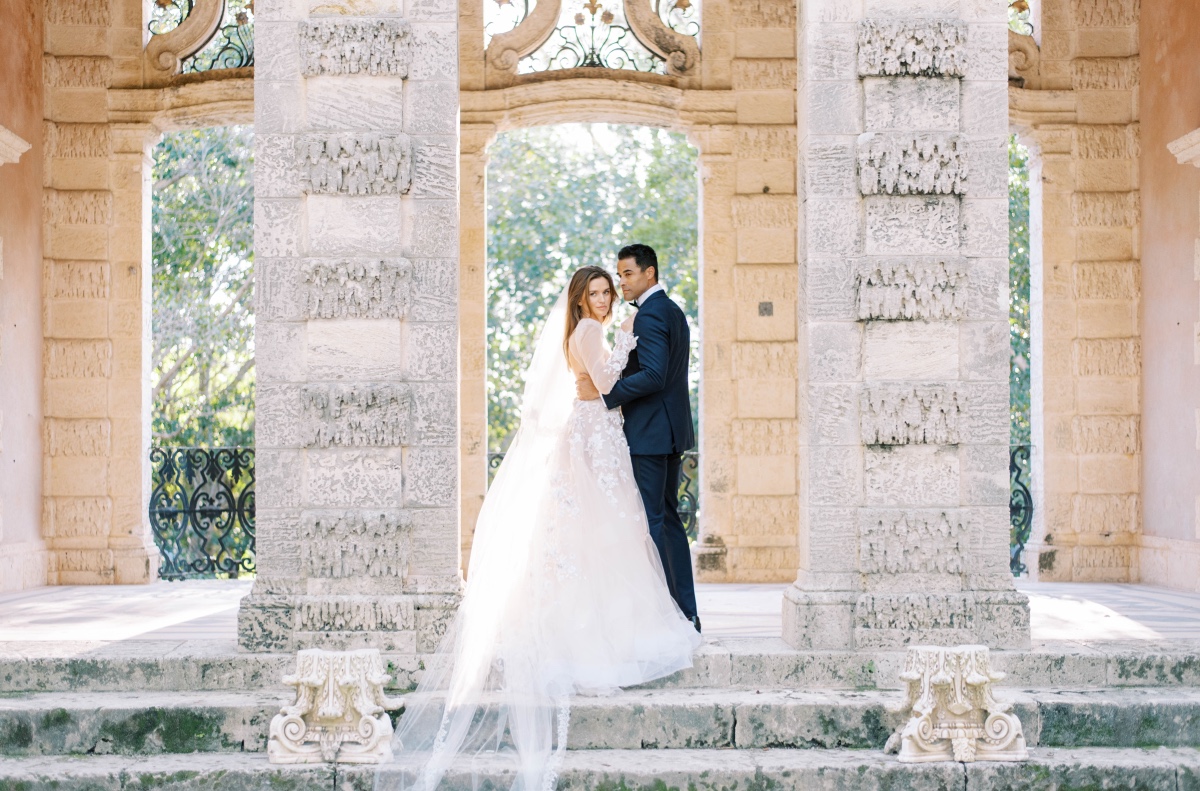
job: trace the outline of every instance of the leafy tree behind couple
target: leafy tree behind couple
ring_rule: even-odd
[[[697,153],[681,135],[642,127],[576,124],[515,131],[500,135],[489,151],[487,194],[488,375],[489,451],[505,450],[518,423],[523,377],[539,327],[574,269],[590,264],[613,268],[615,253],[623,245],[634,241],[652,245],[663,263],[663,280],[688,317],[692,332],[692,415],[698,415],[698,196]]]

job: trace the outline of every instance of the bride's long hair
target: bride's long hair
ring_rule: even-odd
[[[613,320],[616,297],[616,289],[611,274],[601,267],[589,265],[581,268],[574,273],[567,288],[567,308],[565,330],[563,345],[564,354],[569,358],[569,341],[579,322],[584,316],[584,309],[582,304],[586,298],[590,284],[594,279],[603,278],[608,284],[612,297],[607,315],[600,320],[605,327]]]

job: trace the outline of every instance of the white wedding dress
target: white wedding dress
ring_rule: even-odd
[[[393,760],[377,771],[375,791],[433,791],[440,786],[482,788],[499,776],[514,791],[553,791],[567,741],[571,695],[602,694],[659,678],[690,666],[700,637],[670,597],[657,550],[650,537],[618,410],[607,410],[601,400],[582,402],[574,398],[575,372],[587,372],[601,392],[607,392],[618,378],[637,339],[618,329],[613,350],[606,347],[602,325],[583,319],[569,341],[570,368],[564,360],[565,295],[543,326],[526,381],[521,425],[489,490],[476,526],[463,602],[437,653],[425,661],[425,671],[415,692],[406,698],[406,707],[393,740]]]

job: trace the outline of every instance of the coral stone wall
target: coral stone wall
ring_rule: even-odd
[[[42,283],[42,125],[43,99],[41,57],[43,14],[41,4],[16,2],[0,5],[0,130],[0,175],[0,592],[47,583],[47,557],[41,536],[42,442],[42,407],[40,396],[42,357],[40,298]]]

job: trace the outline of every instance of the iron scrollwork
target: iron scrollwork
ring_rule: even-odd
[[[547,46],[547,52],[539,52],[529,61],[535,71],[577,68],[596,68],[623,69],[647,72],[662,71],[662,61],[641,44],[622,18],[617,16],[621,9],[606,8],[596,0],[587,0],[573,18],[573,24],[565,24],[556,28]]]
[[[690,542],[694,542],[698,537],[699,493],[699,452],[691,451],[683,454],[681,470],[681,479],[678,494],[678,512],[682,520]],[[489,486],[505,456],[504,452],[489,452],[488,457],[488,480]]]
[[[222,23],[213,39],[199,52],[182,62],[182,73],[195,73],[213,70],[240,68],[254,65],[254,29],[253,12],[254,0],[228,0]]]
[[[151,38],[146,47],[146,58],[156,83],[162,83],[181,73],[196,73],[253,66],[254,60],[254,0],[154,0],[148,28]]]
[[[151,528],[161,556],[160,578],[166,580],[246,577],[255,574],[255,489],[254,450],[250,448],[155,447],[151,449],[152,485],[149,512]]]
[[[1027,445],[1010,446],[1010,570],[1015,578],[1027,572],[1027,567],[1023,561],[1024,549],[1031,536],[1033,520],[1033,509],[1034,505],[1029,482],[1031,446]]]

